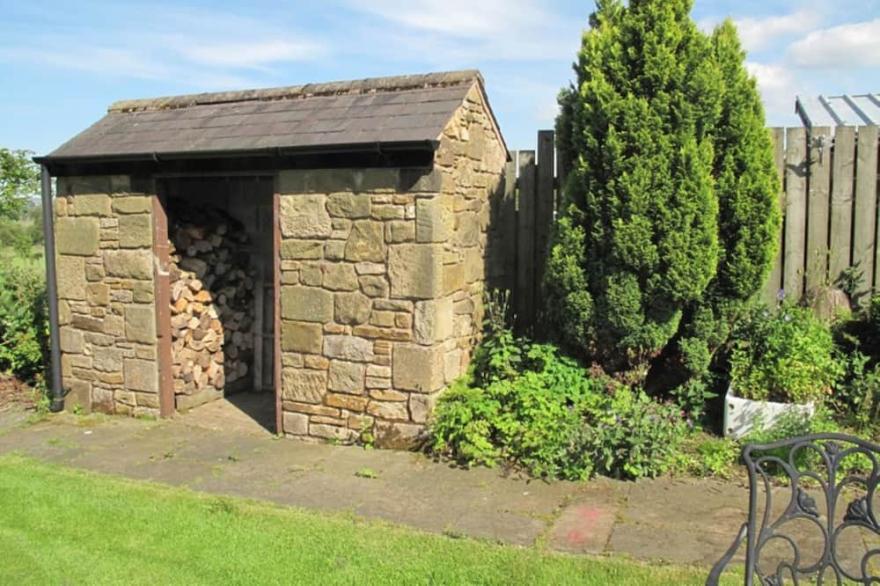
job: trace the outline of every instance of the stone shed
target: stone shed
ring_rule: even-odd
[[[44,201],[48,201],[50,280],[55,405],[121,414],[165,416],[237,393],[256,393],[274,414],[275,430],[284,435],[350,441],[370,432],[379,446],[405,446],[419,436],[440,392],[466,370],[481,324],[493,199],[500,197],[508,153],[486,98],[483,80],[477,71],[457,72],[117,102],[105,117],[39,161],[43,168]],[[50,178],[57,178],[53,198]]]

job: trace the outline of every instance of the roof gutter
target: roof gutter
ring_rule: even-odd
[[[299,156],[331,154],[339,155],[350,154],[419,151],[436,151],[439,146],[439,140],[421,140],[419,141],[383,142],[307,147],[271,147],[259,149],[247,149],[216,151],[170,152],[151,152],[115,155],[111,154],[79,156],[57,156],[49,155],[33,158],[35,162],[41,165],[62,164],[80,164],[118,162],[151,162],[213,159],[236,158],[245,156],[268,157]]]

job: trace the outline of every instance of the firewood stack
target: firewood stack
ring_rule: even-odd
[[[176,393],[190,395],[207,389],[221,392],[237,381],[244,384],[253,350],[254,281],[247,253],[248,237],[239,222],[218,210],[179,213],[176,223],[170,227],[171,247],[170,259],[171,315],[173,367]]]

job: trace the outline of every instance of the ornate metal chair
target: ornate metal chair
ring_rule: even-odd
[[[716,586],[723,571],[745,540],[745,585],[767,586],[796,585],[808,578],[818,584],[830,583],[880,584],[880,575],[874,565],[880,565],[880,527],[875,511],[875,494],[880,476],[880,446],[844,434],[816,434],[764,444],[750,444],[743,447],[742,455],[749,474],[749,521],[742,526],[733,544],[713,568],[706,582],[707,586]],[[773,510],[772,488],[780,478],[784,481],[785,508]],[[804,555],[804,527],[814,539],[813,555]],[[798,535],[791,533],[795,526],[801,528]],[[767,549],[773,549],[772,555],[767,555]]]

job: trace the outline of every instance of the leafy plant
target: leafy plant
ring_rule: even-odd
[[[717,437],[705,434],[695,434],[682,445],[681,453],[676,463],[680,471],[699,476],[715,476],[725,478],[730,477],[739,458],[741,449],[740,444],[730,438]]]
[[[880,414],[880,363],[869,367],[870,357],[854,349],[841,359],[844,367],[844,375],[836,386],[832,398],[831,404],[842,420],[853,426],[857,432],[873,435],[877,427]]]
[[[503,329],[488,333],[477,354],[484,359],[474,361],[471,375],[458,381],[441,398],[435,411],[431,432],[434,452],[448,455],[463,464],[493,466],[505,461],[523,468],[536,476],[583,480],[595,473],[631,478],[655,475],[666,469],[685,429],[679,410],[673,406],[656,403],[643,393],[613,382],[604,377],[593,376],[576,361],[562,355],[554,345],[532,343]]]
[[[843,369],[835,354],[834,341],[830,330],[808,309],[784,303],[775,313],[765,308],[756,309],[736,330],[730,358],[730,373],[732,386],[739,396],[750,399],[801,403],[820,401],[829,396],[833,387],[843,374]]]
[[[18,219],[27,206],[29,198],[39,193],[39,168],[31,161],[30,156],[34,153],[24,150],[12,150],[5,148],[0,148],[0,217],[14,219]]]
[[[24,380],[31,383],[39,381],[42,377],[48,354],[48,311],[43,273],[34,265],[11,265],[0,270],[0,369],[15,374]]]

